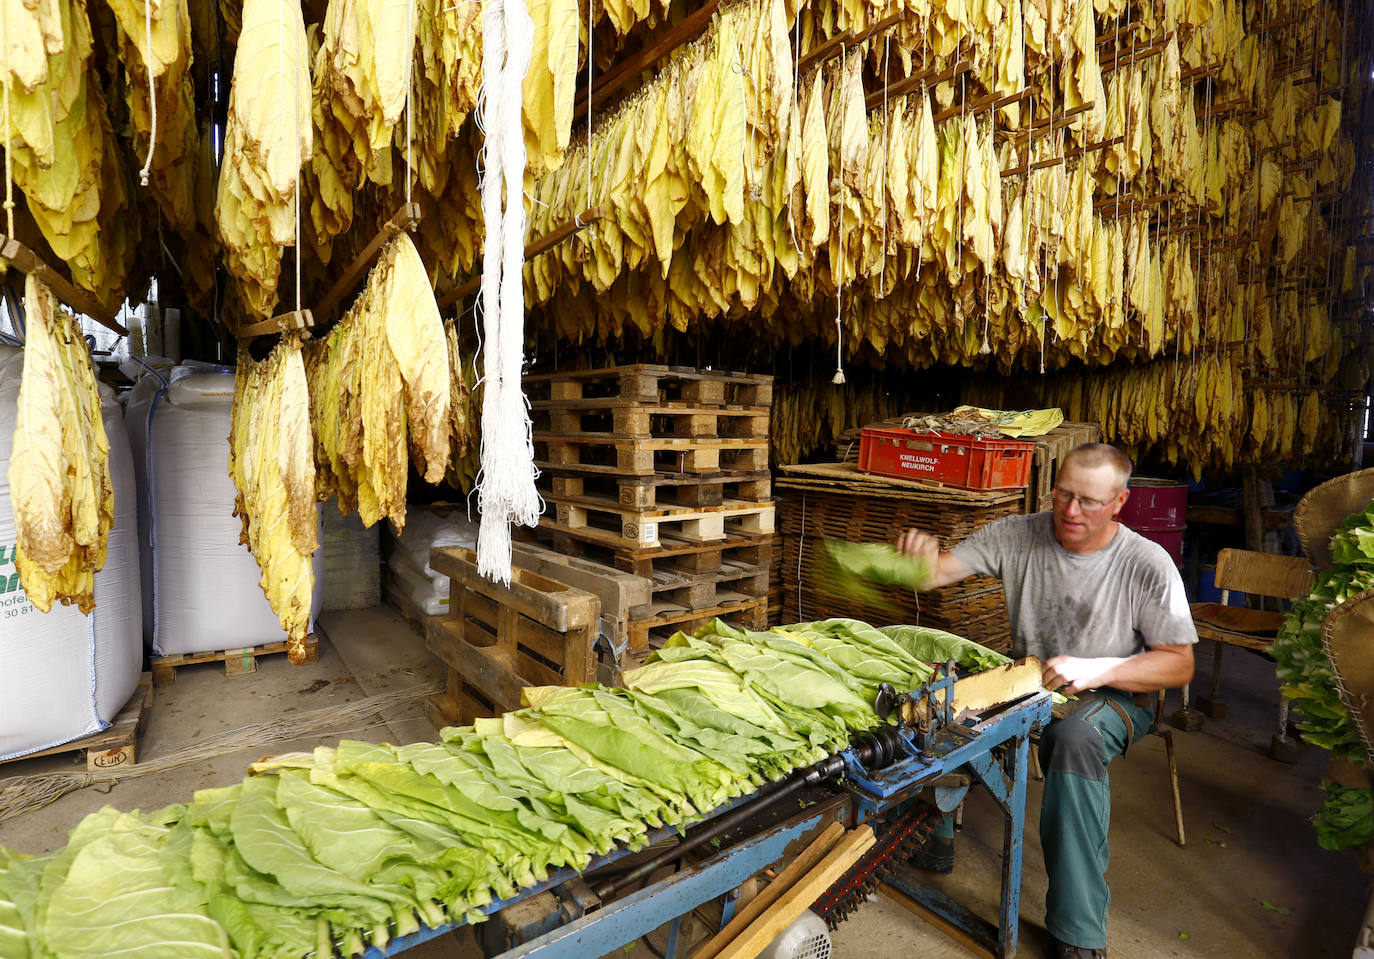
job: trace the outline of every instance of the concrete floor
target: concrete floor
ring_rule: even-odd
[[[1265,757],[1278,695],[1271,665],[1256,656],[1228,649],[1225,668],[1230,714],[1195,733],[1176,733],[1188,846],[1175,845],[1163,743],[1149,736],[1113,765],[1110,954],[1117,959],[1168,957],[1332,957],[1349,955],[1369,896],[1368,880],[1350,855],[1322,851],[1307,820],[1321,800],[1320,781],[1326,753],[1306,746],[1298,765],[1280,765]],[[440,678],[440,669],[416,633],[387,608],[324,614],[319,663],[293,668],[282,655],[263,658],[255,675],[227,678],[217,663],[180,668],[173,685],[159,688],[139,750],[144,762],[212,735],[276,716],[288,722],[294,714]],[[0,844],[33,854],[60,847],[79,818],[109,803],[121,809],[150,808],[188,799],[195,789],[237,782],[261,755],[307,748],[346,737],[402,742],[433,738],[435,733],[418,706],[393,710],[381,721],[225,755],[196,764],[71,793],[42,809],[0,823]],[[901,956],[961,957],[975,955],[883,896],[863,906],[833,934],[838,959],[884,959]],[[987,795],[973,792],[966,806],[954,875],[929,878],[943,890],[986,916],[995,916],[1001,842],[1001,816]],[[1031,783],[1026,837],[1020,956],[1046,956],[1042,926],[1045,879],[1037,833],[1039,785]],[[406,953],[409,959],[481,956],[465,930]],[[69,753],[0,766],[0,777],[84,768]],[[1205,689],[1210,677],[1211,650],[1201,649],[1197,688]],[[647,959],[653,954],[641,944],[622,958]],[[661,949],[662,933],[649,937]]]

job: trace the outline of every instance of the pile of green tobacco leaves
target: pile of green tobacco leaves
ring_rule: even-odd
[[[484,919],[484,909],[565,867],[578,870],[617,846],[642,847],[655,827],[684,826],[721,805],[846,747],[853,733],[880,724],[871,704],[881,682],[906,692],[928,680],[934,663],[954,659],[970,670],[1005,659],[952,635],[908,626],[878,630],[858,621],[835,619],[766,632],[743,631],[714,620],[692,636],[678,633],[641,668],[624,673],[625,687],[539,687],[526,690],[527,708],[442,732],[439,741],[397,746],[350,741],[259,762],[241,784],[198,791],[190,802],[147,813],[103,809],[81,820],[58,852],[32,857],[0,847],[0,955],[7,959],[137,956],[141,959],[210,959],[351,956],[427,926]]]

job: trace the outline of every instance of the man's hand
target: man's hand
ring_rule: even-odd
[[[972,574],[949,552],[941,552],[938,539],[934,536],[916,529],[909,529],[898,537],[896,547],[898,551],[923,563],[931,572],[925,583],[918,588],[918,592],[935,589],[963,579]]]
[[[1045,663],[1042,678],[1043,688],[1066,695],[1073,695],[1086,689],[1110,686],[1130,692],[1148,692],[1181,686],[1191,681],[1193,674],[1193,646],[1188,644],[1148,647],[1146,651],[1127,657],[1106,657],[1088,658],[1065,655],[1052,657]]]
[[[1067,696],[1108,684],[1106,676],[1124,660],[1118,657],[1085,658],[1059,654],[1045,662],[1042,679],[1043,688]]]
[[[925,563],[929,569],[935,570],[938,564],[940,551],[938,539],[934,536],[916,529],[909,529],[897,539],[896,548],[901,552]]]

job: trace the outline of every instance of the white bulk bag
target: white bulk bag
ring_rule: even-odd
[[[106,565],[94,575],[95,610],[87,617],[77,607],[55,604],[46,615],[29,603],[14,566],[16,534],[11,507],[8,472],[23,363],[23,351],[0,347],[0,761],[78,739],[106,728],[136,690],[142,663],[141,624],[135,512],[137,500],[130,449],[122,418],[112,393],[102,388],[102,413],[110,450],[110,469],[115,502],[115,522],[108,535]]]
[[[144,634],[157,655],[209,652],[285,641],[286,635],[259,585],[262,571],[246,547],[240,544],[241,520],[233,515],[235,489],[227,471],[234,380],[232,372],[207,373],[178,366],[166,387],[154,376],[143,377],[126,404],[126,420],[137,462],[141,511],[140,545],[146,574]],[[312,617],[319,612],[323,588],[322,550],[313,557],[315,584],[312,600]]]

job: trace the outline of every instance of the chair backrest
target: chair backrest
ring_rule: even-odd
[[[1294,599],[1303,596],[1310,591],[1314,577],[1308,561],[1304,558],[1239,549],[1223,549],[1218,553],[1214,582],[1218,589],[1232,590],[1276,598]]]

